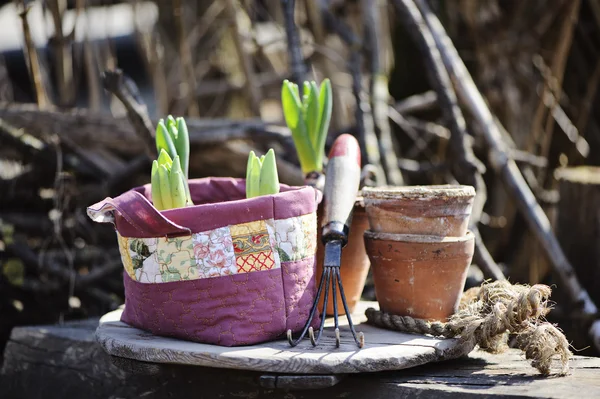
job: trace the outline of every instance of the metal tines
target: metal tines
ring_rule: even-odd
[[[299,337],[293,340],[291,328],[287,332],[287,337],[289,344],[293,347],[297,346],[307,333],[313,346],[317,345],[323,333],[326,316],[327,302],[328,304],[330,287],[332,288],[334,321],[336,348],[340,348],[340,334],[338,316],[338,304],[336,298],[338,286],[350,329],[354,339],[359,348],[363,348],[365,341],[363,332],[356,333],[349,310],[344,292],[340,274],[340,263],[339,261],[343,244],[341,240],[333,240],[326,243],[325,258],[323,268],[323,273],[321,277],[316,297],[313,304],[308,320]],[[320,298],[325,286],[324,301],[320,326],[316,337],[312,325],[310,325],[315,315]]]

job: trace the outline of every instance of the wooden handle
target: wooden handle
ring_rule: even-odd
[[[360,180],[361,158],[359,145],[356,139],[348,134],[342,134],[335,141],[331,149],[327,166],[324,192],[323,239],[327,240],[329,235],[347,235],[352,216],[352,212],[359,188]]]

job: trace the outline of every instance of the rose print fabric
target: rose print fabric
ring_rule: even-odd
[[[127,274],[135,281],[142,283],[162,283],[209,278],[281,268],[281,262],[297,261],[314,256],[316,252],[316,213],[313,212],[305,215],[278,220],[270,219],[237,224],[180,237],[168,238],[129,238],[118,235],[121,257]]]
[[[192,276],[187,279],[207,278],[235,274],[237,270],[233,257],[233,248],[231,236],[226,226],[209,232],[197,233],[192,235],[195,261],[198,271],[196,275]]]

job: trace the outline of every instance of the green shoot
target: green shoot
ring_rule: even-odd
[[[296,148],[302,171],[305,175],[311,172],[322,172],[325,153],[325,145],[332,112],[332,92],[330,80],[326,78],[319,88],[315,82],[304,82],[303,86],[302,99],[297,85],[287,80],[283,82],[281,95],[283,111],[286,123],[291,132]]]
[[[254,151],[250,152],[247,164],[246,179],[246,198],[251,198],[263,195],[277,194],[280,190],[276,162],[275,154],[273,149],[269,149],[266,155],[261,156],[260,158],[255,155]]]
[[[163,210],[193,205],[188,184],[189,156],[190,150],[188,130],[184,119],[180,117],[176,119],[169,115],[166,122],[162,119],[158,122],[155,139],[157,150],[159,154],[158,159],[153,161],[151,176],[152,201],[158,210]]]

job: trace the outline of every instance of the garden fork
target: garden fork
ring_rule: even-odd
[[[316,346],[323,332],[325,322],[327,305],[331,285],[332,293],[336,347],[340,347],[340,335],[338,317],[337,291],[338,287],[350,329],[357,344],[361,349],[364,345],[364,333],[356,333],[351,317],[344,292],[340,274],[340,267],[342,248],[347,244],[349,228],[352,218],[352,212],[360,184],[361,160],[360,150],[357,140],[349,134],[343,134],[336,139],[331,149],[327,166],[324,190],[324,212],[322,226],[322,240],[325,247],[323,270],[318,289],[310,314],[301,334],[295,341],[292,337],[292,330],[287,330],[287,337],[291,346],[296,346],[305,337],[308,332],[312,345]],[[324,290],[324,301],[320,327],[316,337],[311,324]]]

